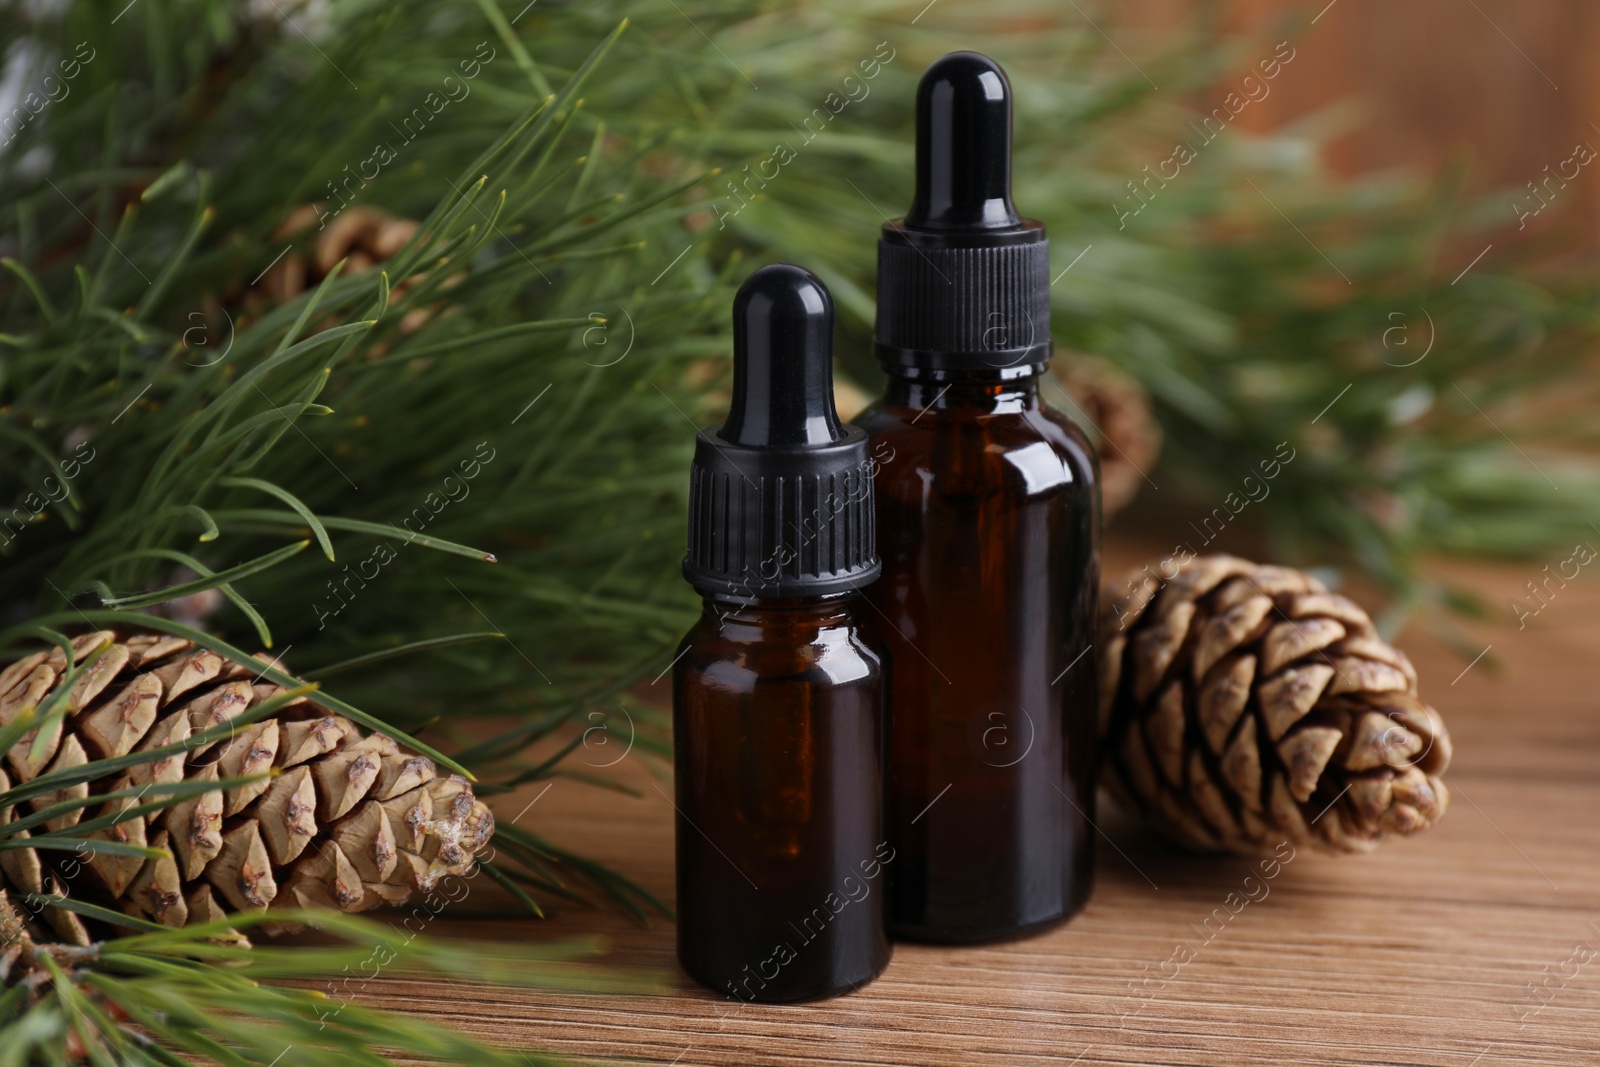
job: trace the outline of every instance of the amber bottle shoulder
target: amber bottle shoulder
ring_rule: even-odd
[[[939,468],[947,469],[954,463],[977,464],[993,468],[1030,496],[1074,488],[1087,493],[1098,480],[1098,461],[1086,434],[1067,414],[1043,402],[988,410],[970,407],[922,408],[879,399],[854,420],[869,436],[869,451],[881,491],[898,483],[923,482]]]
[[[816,673],[816,680],[839,684],[875,679],[882,673],[883,655],[870,628],[865,627],[849,604],[801,610],[729,610],[727,605],[707,601],[701,615],[679,644],[679,669],[690,673],[713,672],[723,684],[739,689],[769,679]]]

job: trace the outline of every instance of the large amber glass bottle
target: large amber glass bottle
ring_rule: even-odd
[[[955,53],[930,66],[918,90],[917,195],[906,218],[886,224],[880,244],[878,355],[890,377],[886,398],[859,417],[879,465],[876,486],[881,577],[867,593],[890,658],[886,815],[893,849],[891,931],[909,939],[970,942],[1020,936],[1076,913],[1090,894],[1093,866],[1095,658],[1091,653],[1098,575],[1099,496],[1094,456],[1079,428],[1040,399],[1040,382],[1049,358],[1048,246],[1041,223],[1018,216],[1010,198],[1010,87],[997,64],[974,53]]]

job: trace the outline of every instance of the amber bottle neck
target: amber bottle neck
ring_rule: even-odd
[[[798,598],[779,598],[752,600],[719,596],[702,597],[704,615],[717,619],[721,624],[762,629],[775,627],[785,629],[823,627],[848,623],[853,619],[852,604],[860,594],[856,589],[836,594]]]
[[[1039,373],[1031,373],[1001,380],[990,377],[934,377],[891,375],[885,396],[887,404],[921,411],[955,411],[997,414],[1033,410],[1040,406]]]

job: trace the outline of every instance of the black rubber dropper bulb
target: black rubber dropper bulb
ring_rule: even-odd
[[[778,447],[831,444],[844,437],[833,399],[831,357],[834,310],[830,294],[812,273],[794,265],[778,264],[756,270],[740,288],[734,302],[734,377],[731,407],[720,436],[732,445],[756,447]]]
[[[915,193],[906,217],[885,223],[879,243],[877,355],[890,373],[970,373],[1010,376],[1037,373],[1050,357],[1049,320],[1048,243],[1042,223],[1018,214],[1011,192],[1012,90],[1004,71],[994,60],[974,52],[954,52],[935,61],[924,74],[917,89]]]
[[[1017,229],[1022,223],[1011,198],[1011,87],[1000,65],[976,52],[955,52],[940,58],[930,66],[919,83],[916,102],[916,189],[913,202],[903,221],[904,229],[932,231]]]

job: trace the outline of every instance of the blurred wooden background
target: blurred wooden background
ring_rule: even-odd
[[[1600,151],[1600,4],[1592,0],[1124,0],[1087,11],[1132,55],[1143,37],[1155,44],[1161,32],[1197,17],[1227,30],[1277,42],[1297,30],[1295,63],[1273,82],[1270,96],[1241,113],[1240,124],[1257,129],[1280,127],[1342,100],[1360,106],[1360,124],[1330,145],[1327,160],[1343,174],[1407,165],[1433,173],[1452,162],[1469,162],[1469,190],[1519,190],[1534,204],[1525,186],[1568,159],[1581,141]],[[1508,198],[1504,241],[1594,245],[1600,236],[1600,167],[1586,167],[1553,196],[1550,206],[1520,232]]]

